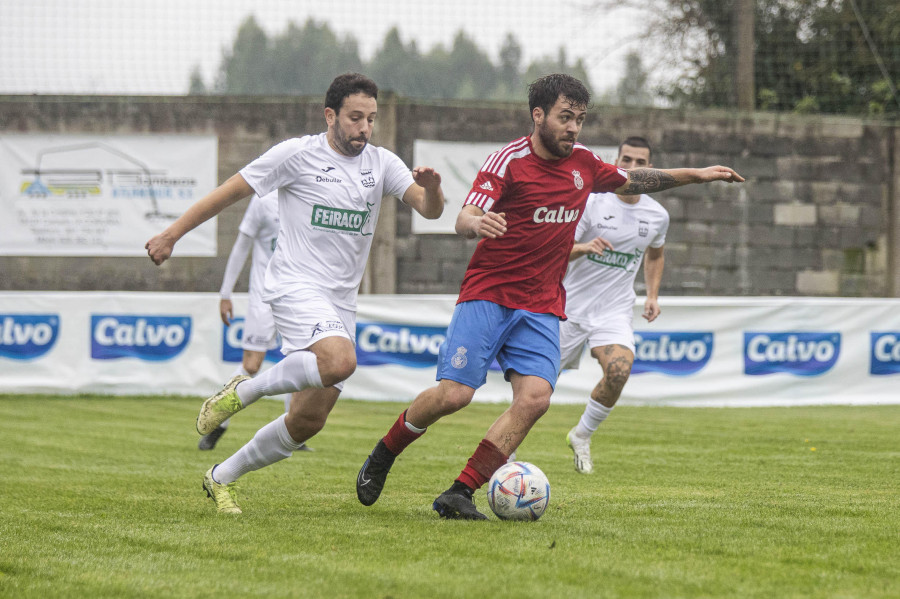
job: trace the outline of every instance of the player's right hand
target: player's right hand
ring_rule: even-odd
[[[614,250],[613,245],[607,240],[601,237],[597,237],[592,240],[587,244],[588,248],[588,253],[596,254],[597,255],[601,255],[605,249]]]
[[[571,252],[570,260],[579,257],[590,254],[601,255],[605,249],[614,250],[613,245],[607,240],[601,237],[597,237],[588,242],[579,244],[574,244]]]
[[[501,213],[485,212],[479,219],[475,231],[477,237],[485,237],[493,239],[503,236],[507,230],[505,217],[505,213]]]
[[[172,250],[175,244],[163,233],[153,237],[144,245],[150,258],[156,265],[160,265],[171,256]]]
[[[233,319],[233,305],[230,299],[220,299],[220,316],[222,321],[226,326],[230,326],[231,322]]]

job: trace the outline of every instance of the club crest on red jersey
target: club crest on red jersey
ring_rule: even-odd
[[[579,190],[583,189],[584,183],[579,171],[573,169],[572,173],[574,178],[574,183],[575,187]]]

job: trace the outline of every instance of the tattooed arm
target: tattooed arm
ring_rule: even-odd
[[[744,178],[730,168],[721,166],[712,166],[701,169],[686,168],[674,169],[637,168],[628,171],[628,180],[621,186],[614,192],[621,195],[636,195],[655,192],[694,183],[704,183],[714,181],[743,182]]]

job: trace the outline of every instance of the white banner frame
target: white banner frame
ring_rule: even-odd
[[[164,229],[197,200],[217,186],[217,136],[192,134],[102,135],[76,134],[5,134],[0,134],[0,220],[3,230],[0,240],[0,256],[145,256],[144,242]],[[217,221],[214,217],[187,234],[178,244],[174,255],[212,257],[217,254]]]

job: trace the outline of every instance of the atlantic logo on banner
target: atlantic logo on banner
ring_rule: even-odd
[[[691,375],[701,370],[710,360],[712,353],[714,336],[712,332],[642,332],[635,332],[635,360],[631,370],[633,374],[653,372],[678,376]]]
[[[440,348],[446,338],[446,327],[416,326],[407,326],[383,323],[357,323],[357,361],[359,365],[397,364],[417,368],[423,368],[436,365]]]
[[[786,373],[802,376],[818,376],[830,370],[835,364],[840,354],[841,344],[841,334],[836,332],[753,332],[744,332],[744,372],[748,375],[764,375],[776,373]]]
[[[875,375],[879,375],[900,374],[900,331],[895,332],[873,332],[870,334],[871,342],[871,349],[870,374]]]
[[[233,362],[238,363],[242,362],[243,356],[243,350],[241,343],[243,338],[244,322],[245,318],[234,318],[229,326],[222,325],[222,360],[225,362]],[[274,348],[266,351],[265,360],[277,362],[284,358],[279,348]]]
[[[59,332],[59,316],[55,314],[0,314],[0,357],[18,360],[30,360],[44,355],[55,345]]]
[[[92,338],[91,343],[91,358],[99,360],[106,360],[130,357],[148,361],[160,361],[172,359],[184,349],[190,340],[192,321],[189,316],[161,316],[127,315],[91,315]]]

